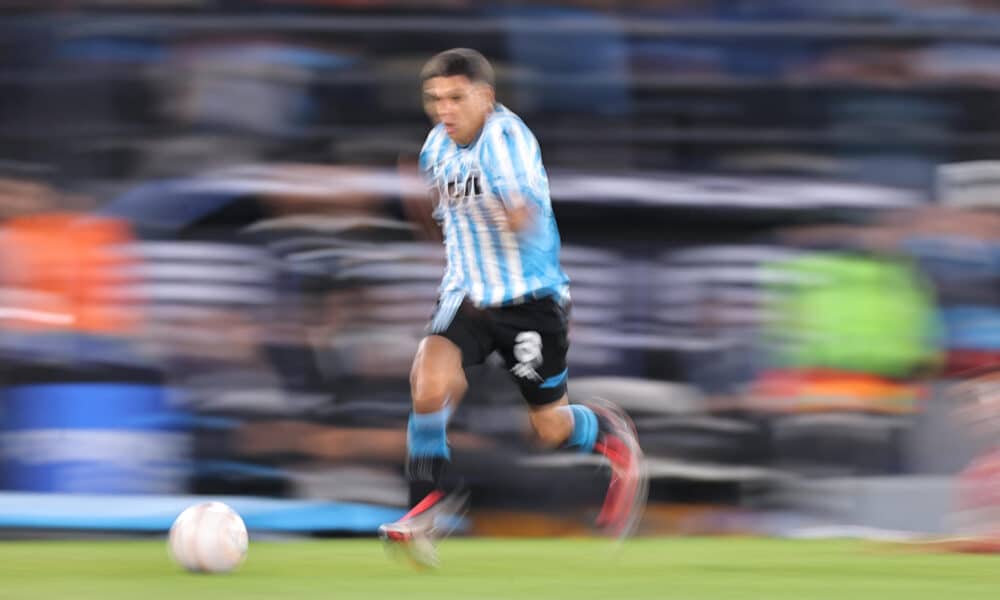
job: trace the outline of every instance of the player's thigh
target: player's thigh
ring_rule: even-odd
[[[414,359],[410,374],[410,384],[414,410],[419,413],[433,412],[442,408],[445,401],[458,402],[467,385],[462,366],[462,351],[454,342],[440,335],[428,335],[421,341]]]
[[[531,407],[539,407],[555,403],[567,394],[568,315],[567,311],[555,301],[546,299],[510,309],[498,315],[498,347],[509,371],[517,383],[524,398]]]
[[[427,338],[440,337],[452,343],[460,353],[460,367],[466,367],[483,363],[487,355],[493,351],[494,342],[489,322],[484,312],[465,300],[456,303],[448,299],[439,301],[431,320],[426,329]]]
[[[464,367],[482,363],[488,353],[492,351],[492,340],[488,326],[481,311],[466,302],[451,306],[451,310],[439,303],[428,329],[428,334],[420,344],[411,370],[410,383],[414,407],[417,412],[432,412],[440,409],[446,400],[454,407],[461,399],[467,387]]]

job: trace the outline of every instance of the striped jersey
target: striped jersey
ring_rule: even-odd
[[[477,138],[466,146],[455,144],[440,123],[430,131],[418,160],[422,175],[437,195],[434,216],[442,226],[447,254],[447,269],[440,288],[442,298],[464,296],[479,307],[509,304],[533,298],[553,297],[560,302],[568,301],[568,279],[559,265],[560,238],[551,206],[548,182],[538,143],[529,129],[518,116],[498,103]],[[534,209],[530,223],[519,232],[512,231],[507,221],[505,208],[516,208],[527,201]]]

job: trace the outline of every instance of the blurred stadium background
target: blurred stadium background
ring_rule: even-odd
[[[523,117],[541,141],[574,291],[570,394],[612,397],[634,416],[654,480],[642,535],[748,533],[764,535],[890,537],[992,530],[1000,517],[995,443],[1000,329],[1000,164],[1000,57],[1000,3],[988,0],[748,1],[194,0],[7,0],[0,14],[0,526],[10,537],[160,531],[196,496],[225,497],[257,533],[366,536],[402,510],[408,367],[442,276],[443,248],[418,226],[421,189],[413,162],[429,126],[420,106],[418,68],[433,52],[456,46],[477,47],[495,63],[500,99]],[[452,423],[455,461],[474,488],[470,534],[535,536],[582,534],[605,485],[589,456],[541,452],[530,439],[524,406],[502,369],[490,365],[470,372],[471,391]]]

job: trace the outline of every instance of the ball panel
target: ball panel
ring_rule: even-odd
[[[230,507],[220,502],[208,502],[192,506],[182,512],[175,521],[169,533],[168,544],[168,551],[173,560],[189,571],[212,573],[228,572],[236,568],[244,561],[248,547],[248,534],[242,518]]]
[[[194,545],[194,539],[202,509],[201,505],[194,505],[184,510],[175,521],[170,530],[169,538],[170,542],[169,546],[171,555],[178,564],[189,571],[197,571],[198,567]]]

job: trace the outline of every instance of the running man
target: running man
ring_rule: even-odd
[[[495,100],[493,68],[481,54],[471,49],[452,49],[432,57],[422,70],[424,108],[434,124],[419,156],[419,168],[435,199],[435,217],[443,230],[448,261],[437,306],[411,370],[412,411],[407,432],[411,511],[399,521],[381,526],[378,533],[393,548],[404,549],[416,563],[434,565],[435,516],[454,511],[463,500],[456,491],[442,489],[442,474],[451,456],[446,435],[447,421],[468,388],[463,367],[480,364],[494,351],[499,352],[529,406],[530,422],[543,443],[554,448],[573,448],[606,456],[612,471],[611,483],[597,525],[610,534],[621,538],[634,530],[645,503],[646,481],[634,427],[626,414],[610,403],[570,404],[567,392],[569,281],[559,265],[560,240],[550,200],[548,182],[537,140],[520,118]]]

